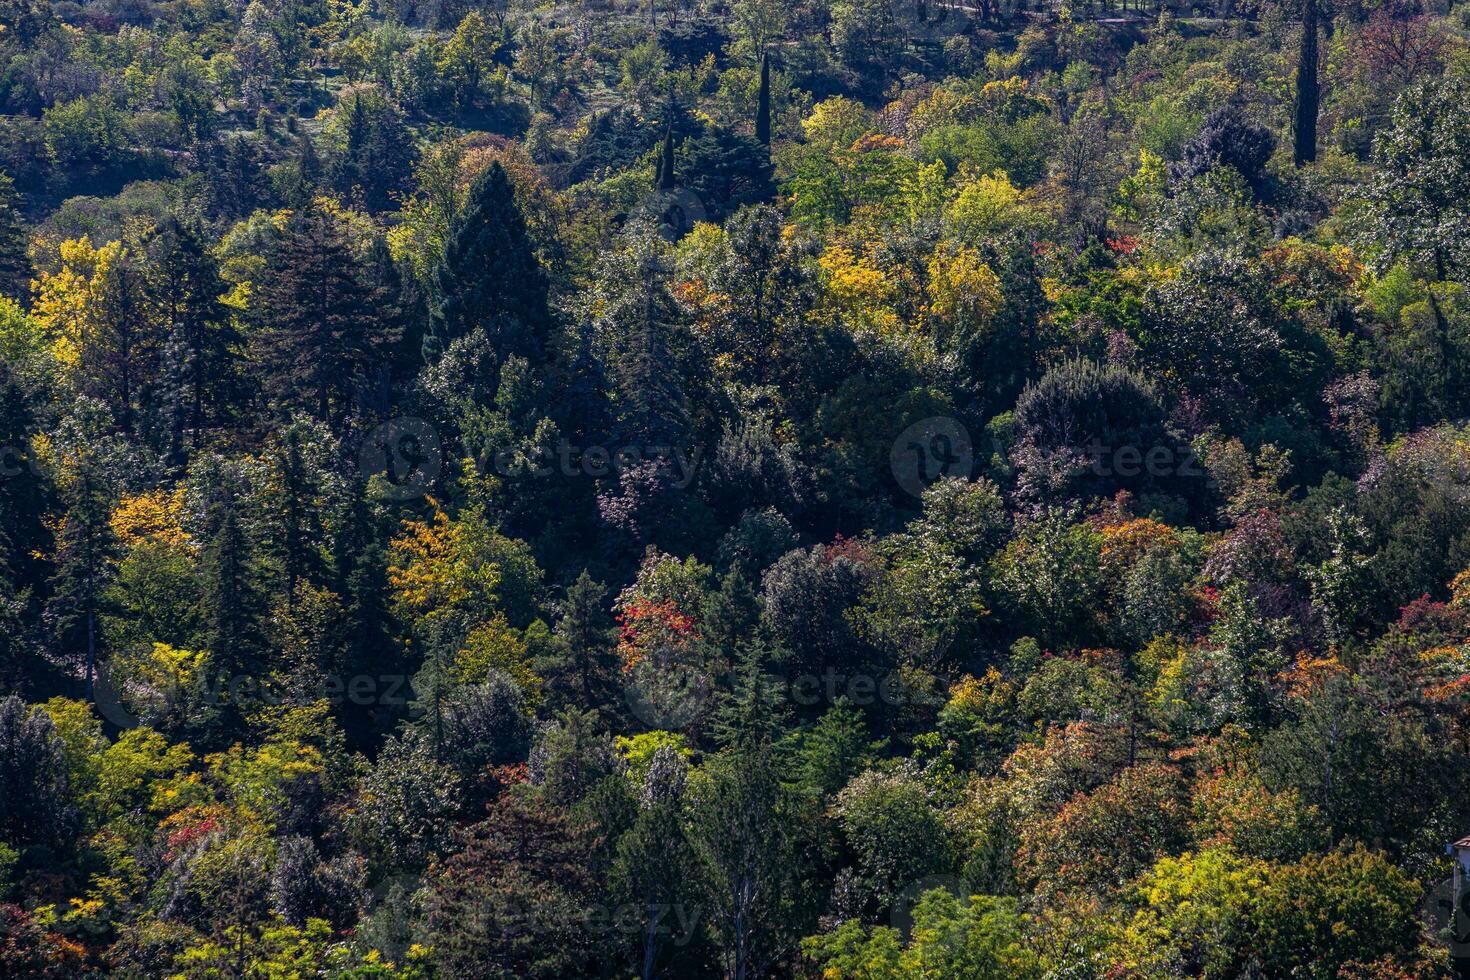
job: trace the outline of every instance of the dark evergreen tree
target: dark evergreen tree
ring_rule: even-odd
[[[773,169],[768,148],[753,137],[716,126],[710,126],[699,136],[685,141],[682,146],[683,161],[681,171],[686,175],[683,184],[699,196],[711,220],[720,220],[744,206],[769,201],[774,195]]]
[[[562,703],[586,709],[607,707],[612,698],[616,670],[615,637],[612,621],[607,609],[607,590],[584,570],[568,589],[556,623],[553,648],[537,667]]]
[[[218,696],[216,703],[228,729],[238,722],[238,714],[243,706],[234,702],[233,693],[241,688],[241,683],[260,676],[261,664],[260,630],[264,606],[253,549],[244,529],[234,495],[227,489],[211,507],[212,533],[205,547],[202,566],[202,603],[205,647],[210,653],[211,683]]]
[[[109,521],[115,494],[94,460],[82,459],[68,481],[66,515],[58,535],[56,569],[52,580],[47,612],[56,659],[81,666],[86,695],[91,698],[99,648],[100,619],[104,611],[106,591],[112,572],[111,560],[117,541]]]
[[[769,147],[771,139],[771,103],[769,53],[763,53],[760,62],[760,78],[757,111],[755,122],[755,136],[758,142]]]
[[[15,696],[0,697],[0,843],[20,847],[42,845],[70,852],[81,823],[75,790],[69,778],[70,767],[66,760],[67,747],[48,712],[40,707],[31,707]],[[7,957],[2,962],[9,965],[16,962]],[[42,974],[58,975],[45,968]]]
[[[28,236],[20,209],[20,200],[10,176],[0,170],[0,294],[18,300],[28,298],[33,271],[27,254]]]
[[[339,421],[349,415],[356,397],[378,357],[393,341],[392,325],[385,325],[372,305],[372,291],[337,219],[314,205],[292,214],[283,240],[270,256],[269,275],[261,287],[262,326],[257,340],[263,388],[279,407],[303,407],[321,422]]]
[[[1230,166],[1240,174],[1258,200],[1266,200],[1269,196],[1269,179],[1266,166],[1276,146],[1275,136],[1268,130],[1251,122],[1237,103],[1229,103],[1211,112],[1197,135],[1185,146],[1182,159],[1170,167],[1171,178],[1178,182],[1202,175],[1217,165]]]
[[[206,249],[200,230],[171,216],[153,233],[145,247],[148,259],[145,275],[150,306],[165,337],[164,352],[165,393],[174,439],[180,442],[187,431],[190,444],[197,448],[205,428],[228,420],[241,394],[238,366],[243,339],[225,305],[219,300],[224,288],[216,262]]]
[[[418,153],[413,136],[396,104],[387,100],[373,117],[366,145],[366,205],[375,212],[389,210],[396,206],[398,197],[411,190],[413,170],[418,158]]]
[[[435,274],[432,332],[426,340],[425,357],[432,362],[452,341],[480,326],[495,336],[501,359],[515,353],[535,364],[541,363],[547,351],[552,322],[548,304],[548,286],[514,197],[514,186],[497,161],[475,182],[465,206],[452,225],[442,261]]]
[[[1314,161],[1317,155],[1317,129],[1320,98],[1318,71],[1319,52],[1317,0],[1301,0],[1301,32],[1296,73],[1296,93],[1294,139],[1294,161],[1297,166]]]
[[[376,697],[367,702],[350,696],[341,712],[347,734],[360,746],[372,736],[383,733],[406,705],[407,689],[394,691],[393,678],[403,675],[393,620],[388,605],[387,558],[377,514],[367,496],[365,484],[355,486],[342,532],[338,536],[334,566],[336,591],[343,599],[346,623],[347,677],[373,678]]]

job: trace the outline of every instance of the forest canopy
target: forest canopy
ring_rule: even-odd
[[[1470,962],[1470,889],[1454,894],[1470,844],[1470,8],[1427,0],[1022,0],[578,0],[0,0],[0,977],[200,980],[797,977],[843,980],[1142,978],[1448,979]]]

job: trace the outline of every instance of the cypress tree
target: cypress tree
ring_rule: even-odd
[[[769,58],[768,53],[763,53],[760,64],[760,77],[757,112],[755,123],[755,135],[757,140],[765,146],[769,146],[771,138],[770,99],[770,81]]]
[[[23,301],[29,296],[29,286],[33,271],[27,253],[27,235],[24,222],[19,209],[19,197],[8,174],[0,170],[0,295]]]
[[[666,126],[658,168],[656,186],[658,190],[666,192],[671,191],[675,188],[675,167],[672,123]]]
[[[1314,161],[1317,155],[1317,127],[1320,96],[1318,77],[1318,14],[1316,0],[1301,0],[1301,34],[1296,79],[1297,87],[1295,111],[1294,161],[1297,166]]]
[[[518,354],[537,364],[543,359],[551,326],[547,281],[531,243],[522,214],[515,203],[513,183],[497,161],[475,182],[465,208],[451,226],[443,258],[435,274],[432,334],[425,342],[426,359],[436,358],[452,340],[481,326],[494,333],[496,317],[514,317],[520,329],[502,330],[500,357]]]

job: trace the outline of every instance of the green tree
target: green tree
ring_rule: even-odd
[[[499,356],[519,355],[540,364],[550,343],[551,315],[548,306],[548,283],[532,247],[523,217],[515,201],[514,189],[504,169],[496,161],[476,182],[462,211],[450,227],[443,258],[435,273],[432,332],[425,342],[425,358],[432,363],[447,347],[449,342],[480,327],[490,333]]]
[[[279,407],[303,406],[320,422],[339,422],[350,413],[371,366],[392,341],[391,325],[384,324],[371,304],[371,290],[340,222],[322,206],[312,205],[293,212],[281,241],[270,256],[268,278],[260,285],[262,327],[257,337],[262,386]]]

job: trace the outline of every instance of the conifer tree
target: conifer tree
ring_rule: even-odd
[[[262,605],[251,544],[244,530],[233,493],[228,492],[212,506],[210,518],[214,528],[204,551],[202,593],[205,647],[209,651],[215,684],[228,687],[233,679],[256,676],[259,666],[258,632]]]
[[[627,231],[627,264],[614,270],[616,279],[624,280],[622,292],[614,297],[606,316],[617,346],[612,372],[619,406],[615,435],[629,445],[646,446],[681,445],[687,435],[689,422],[684,405],[685,397],[668,339],[669,330],[678,322],[678,312],[668,288],[667,247],[649,225],[641,224]]]
[[[1319,59],[1317,0],[1300,0],[1301,32],[1297,63],[1294,145],[1294,161],[1297,166],[1314,161],[1317,155],[1317,132],[1320,95],[1318,75]]]
[[[673,190],[676,186],[673,136],[672,123],[665,126],[660,158],[658,164],[656,185],[658,190],[666,192]]]
[[[27,253],[28,238],[20,211],[19,197],[9,175],[0,170],[0,294],[18,300],[24,300],[29,294],[29,286],[33,272]]]
[[[446,349],[450,341],[482,326],[495,337],[494,322],[497,317],[513,318],[519,328],[502,328],[496,343],[502,358],[517,353],[535,364],[543,360],[551,327],[547,281],[533,248],[508,175],[497,161],[477,181],[463,210],[450,229],[443,259],[435,273],[432,333],[425,343],[426,359],[433,360]]]
[[[80,652],[86,693],[90,698],[96,669],[100,622],[116,539],[109,522],[113,495],[96,462],[85,458],[71,476],[66,515],[58,539],[56,572],[52,580],[52,593],[47,611],[60,654],[69,659],[73,653]]]
[[[601,708],[609,701],[615,669],[614,637],[611,619],[606,608],[607,589],[584,570],[568,589],[555,628],[556,645],[553,654],[536,667],[563,697],[582,709]]]
[[[175,441],[181,441],[183,431],[188,429],[191,444],[197,448],[204,427],[223,421],[238,395],[237,365],[242,337],[220,298],[224,287],[215,261],[205,248],[200,230],[170,216],[158,227],[145,247],[148,255],[146,278],[150,305],[165,338],[164,354],[166,381],[165,397],[171,404],[171,422]]]
[[[305,407],[320,422],[343,419],[377,355],[392,339],[391,328],[385,329],[372,305],[372,293],[338,221],[319,207],[309,206],[292,214],[284,239],[271,256],[269,276],[260,288],[264,323],[258,339],[263,386],[277,405]]]
[[[771,136],[770,71],[768,53],[762,53],[760,65],[760,77],[757,112],[755,123],[755,136],[760,143],[766,146],[770,146]]]
[[[130,251],[114,243],[101,251],[107,261],[100,261],[92,283],[90,331],[79,355],[88,392],[105,401],[122,431],[131,434],[137,425],[139,413],[148,406],[159,360],[162,339],[148,313],[142,271]]]

